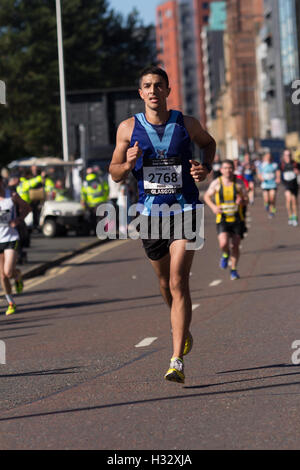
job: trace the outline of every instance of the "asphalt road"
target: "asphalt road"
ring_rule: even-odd
[[[206,209],[205,247],[195,255],[190,282],[194,308],[192,328],[194,347],[185,360],[186,383],[182,385],[167,382],[162,378],[168,367],[171,351],[169,313],[158,292],[157,281],[138,241],[116,241],[97,246],[27,281],[24,293],[17,298],[18,312],[14,317],[0,317],[0,338],[6,344],[6,364],[0,364],[0,449],[67,449],[136,450],[269,449],[299,449],[300,368],[292,362],[292,342],[300,339],[299,322],[300,300],[299,292],[300,254],[299,228],[288,227],[281,193],[278,213],[274,220],[268,220],[259,197],[250,211],[249,233],[242,244],[240,267],[241,280],[229,281],[229,273],[218,268],[219,254],[213,217]],[[150,337],[143,347],[139,343]]]

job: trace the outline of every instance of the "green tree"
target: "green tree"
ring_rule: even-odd
[[[57,39],[55,0],[1,0],[0,13],[0,78],[6,82],[8,106],[0,106],[0,152],[1,164],[23,156],[48,154],[61,155],[61,141]],[[110,9],[107,0],[61,0],[64,46],[66,91],[107,87],[132,85],[136,78],[137,69],[154,61],[150,26],[145,27],[135,9],[126,19]]]

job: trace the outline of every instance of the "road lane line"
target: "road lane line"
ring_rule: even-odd
[[[138,348],[139,347],[143,347],[148,346],[154,342],[157,338],[158,337],[148,337],[144,339],[134,346]]]
[[[216,280],[212,281],[209,285],[211,287],[213,287],[218,285],[223,282],[221,281],[223,280]]]
[[[192,307],[192,311],[196,309],[196,308],[200,306],[200,304],[193,304]]]

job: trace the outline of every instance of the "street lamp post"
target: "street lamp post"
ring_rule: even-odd
[[[5,105],[6,103],[6,89],[5,82],[4,82],[0,80],[0,104],[1,104]]]
[[[60,92],[61,114],[62,130],[63,152],[63,158],[65,162],[69,161],[68,147],[67,126],[66,108],[65,87],[64,69],[63,46],[62,28],[61,13],[61,9],[60,0],[56,0],[56,9],[57,31],[58,48],[59,70]]]

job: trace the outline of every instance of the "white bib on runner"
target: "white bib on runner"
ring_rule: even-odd
[[[0,200],[0,243],[4,243],[17,240],[19,237],[18,231],[14,228],[10,227],[10,223],[14,216],[14,204],[11,198],[11,192],[7,189],[6,189],[4,198]]]
[[[292,181],[292,180],[296,179],[296,173],[295,175],[294,171],[285,171],[283,174],[283,179],[288,182],[288,181]]]
[[[271,180],[275,179],[275,173],[273,172],[267,172],[269,173],[265,173],[264,176],[264,180],[268,181]]]
[[[182,165],[179,157],[172,157],[170,158],[148,159],[144,161],[143,167],[144,189],[146,193],[154,195],[165,194],[171,194],[180,193],[182,190]]]

